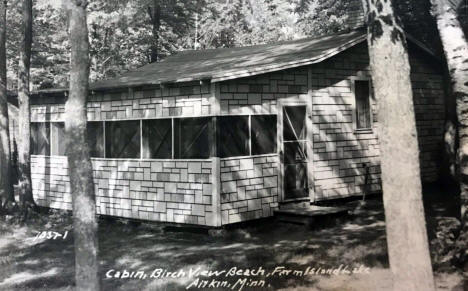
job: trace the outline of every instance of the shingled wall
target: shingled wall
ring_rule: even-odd
[[[355,131],[353,124],[354,101],[353,84],[352,79],[370,79],[369,60],[366,46],[362,44],[317,65],[312,66],[312,83],[314,158],[313,157],[316,200],[322,200],[362,194],[364,190],[365,172],[365,166],[369,167],[370,174],[369,181],[369,191],[380,191],[380,176],[378,130],[378,122],[376,118],[376,102],[372,99],[373,119],[373,131]],[[421,153],[420,157],[422,177],[424,182],[432,182],[438,179],[438,157],[443,137],[443,127],[445,115],[444,98],[444,93],[442,89],[442,77],[433,66],[427,64],[435,61],[419,57],[425,53],[412,53],[410,60],[412,67],[411,72],[419,142]]]
[[[205,116],[211,114],[211,106],[210,99],[211,93],[209,84],[201,85],[187,83],[180,87],[167,87],[150,89],[132,90],[127,90],[112,92],[97,92],[89,96],[88,108],[88,121],[119,120],[149,118],[178,117],[181,116],[187,117],[192,116]],[[63,121],[64,108],[64,104],[47,104],[47,97],[42,103],[42,105],[35,105],[31,107],[31,120],[36,122],[43,121]]]
[[[221,210],[222,224],[226,224],[272,216],[275,209],[278,209],[278,178],[279,160],[277,154],[251,158],[252,157],[222,159],[221,164]]]
[[[97,213],[102,214],[122,217],[158,221],[204,225],[212,225],[213,220],[212,205],[212,166],[211,161],[192,161],[188,160],[168,161],[93,159],[92,160],[96,197]],[[68,174],[68,165],[66,157],[57,157],[31,156],[32,180],[35,199],[38,205],[54,208],[72,210],[70,188],[70,182]]]
[[[175,161],[116,159],[104,159],[92,158],[96,186],[97,210],[98,214],[157,221],[207,225],[213,225],[211,197],[212,185],[212,165],[210,160],[179,160]],[[139,90],[126,90],[118,92],[95,93],[90,95],[88,106],[88,121],[103,121],[154,118],[200,116],[210,115],[211,108],[210,97],[210,85],[187,83],[180,87],[168,87]],[[57,156],[50,157],[32,156],[32,175],[34,196],[39,205],[63,209],[71,209],[71,201],[66,158]],[[42,104],[31,106],[32,122],[54,121],[64,121],[64,104],[48,102],[51,98],[45,97]]]
[[[370,80],[369,59],[366,44],[361,44],[321,63],[257,76],[222,82],[220,90],[221,110],[222,114],[277,114],[279,102],[299,101],[307,103],[309,99],[308,90],[308,68],[311,74],[310,94],[312,98],[312,116],[313,154],[311,158],[313,165],[314,199],[317,201],[363,194],[366,168],[369,169],[368,191],[381,191],[379,158],[378,125],[375,99],[371,100],[373,113],[373,131],[356,131],[354,127],[354,112],[355,104],[353,88],[354,80]],[[430,64],[435,61],[422,56],[426,53],[412,51],[410,60],[412,67],[412,81],[419,142],[421,151],[420,161],[423,181],[430,182],[437,180],[440,148],[443,136],[443,125],[445,116],[444,97],[441,74]]]
[[[280,162],[277,154],[254,157],[248,157],[221,159],[221,216],[223,224],[227,224],[272,216],[274,210],[279,209]],[[308,68],[303,68],[290,69],[268,74],[223,82],[220,86],[220,106],[222,115],[267,114],[278,114],[278,104],[279,100],[300,101],[306,102],[308,90]]]
[[[263,75],[247,78],[238,79],[224,82],[220,85],[220,96],[221,114],[277,114],[278,104],[278,100],[306,100],[308,91],[307,84],[307,79],[308,75],[307,68],[301,67],[299,68],[291,69]]]
[[[363,193],[365,165],[370,168],[370,190],[380,191],[380,180],[378,128],[375,112],[376,106],[373,100],[373,131],[355,131],[353,124],[354,101],[353,84],[355,79],[370,79],[368,54],[366,46],[361,44],[319,64],[223,82],[219,84],[220,115],[257,114],[278,114],[279,103],[286,101],[299,101],[313,104],[311,109],[313,144],[313,154],[309,155],[313,166],[313,197],[315,201],[359,195]],[[176,161],[93,159],[99,213],[117,216],[162,221],[209,225],[215,224],[212,196],[219,184],[220,219],[222,224],[233,223],[272,215],[273,210],[277,209],[280,198],[279,158],[277,154],[263,156],[220,159],[219,168],[220,178],[213,176],[213,162],[209,160]],[[90,121],[156,118],[176,116],[208,116],[213,114],[212,91],[209,85],[183,84],[179,87],[93,94],[90,98],[88,117]],[[442,84],[442,77],[431,64],[435,61],[412,54],[411,60],[417,122],[421,153],[421,162],[424,181],[435,181],[438,176],[438,155],[443,138],[444,108]],[[65,157],[50,157],[32,156],[32,166],[34,195],[40,205],[68,209],[72,206]],[[32,106],[32,121],[63,121],[64,105],[42,102],[46,104]]]

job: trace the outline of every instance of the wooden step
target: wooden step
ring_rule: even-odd
[[[285,209],[280,206],[279,210],[274,211],[274,215],[279,221],[292,223],[297,224],[311,225],[315,221],[320,218],[333,217],[344,215],[348,213],[348,209],[344,207],[329,207],[317,206],[299,207],[293,208],[289,206]]]

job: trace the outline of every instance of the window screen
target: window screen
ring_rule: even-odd
[[[201,159],[210,157],[211,138],[210,140],[211,132],[211,118],[183,118],[174,120],[175,142],[174,148],[175,150],[175,158],[182,158],[186,159],[197,158]]]
[[[65,126],[63,122],[52,122],[51,124],[50,122],[51,138],[51,155],[56,156],[64,156],[65,154],[66,145],[65,142],[66,142],[65,137]]]
[[[224,116],[222,117],[218,117],[218,126],[217,130],[218,136],[218,156],[222,158],[228,157],[243,156],[249,156],[249,125],[248,116]]]
[[[257,155],[275,153],[277,150],[277,117],[274,115],[253,115],[251,118],[251,145],[252,155]]]
[[[104,157],[104,143],[103,122],[88,122],[87,127],[87,141],[89,146],[90,152],[90,156],[93,157]]]
[[[159,120],[147,120],[143,121],[143,158],[162,159],[172,159],[172,123],[171,119],[161,119]]]
[[[369,99],[370,91],[370,86],[369,81],[355,81],[355,87],[356,109],[356,129],[367,129],[371,128],[371,115]]]
[[[107,158],[140,158],[140,121],[117,121],[113,122],[106,122],[106,154]]]
[[[45,122],[41,122],[37,123],[31,123],[31,153],[35,155],[46,155],[46,156],[50,155],[50,144],[49,140],[50,136],[50,124]]]

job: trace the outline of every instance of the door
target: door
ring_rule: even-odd
[[[293,106],[283,106],[282,111],[282,154],[281,152],[283,175],[283,193],[284,201],[302,199],[309,197],[308,173],[308,155],[307,124],[306,120],[307,114],[307,107],[304,105],[295,105]]]

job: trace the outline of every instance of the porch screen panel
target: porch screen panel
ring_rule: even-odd
[[[137,121],[120,121],[106,122],[106,158],[140,158],[140,121],[136,120]]]
[[[212,133],[211,122],[211,118],[182,118],[174,120],[174,126],[175,136],[174,140],[175,158],[188,159],[202,159],[210,157],[211,146],[210,141],[211,141],[210,137]]]
[[[277,117],[274,115],[253,115],[251,118],[251,141],[252,155],[257,155],[275,153],[277,150]]]
[[[355,84],[356,111],[356,129],[367,129],[371,128],[371,123],[370,98],[370,85],[369,81],[356,81]]]
[[[218,136],[218,154],[221,158],[241,156],[249,156],[249,123],[248,116],[223,116],[217,118],[218,124],[217,132]]]
[[[143,121],[143,158],[160,159],[172,159],[172,123],[171,119],[161,119],[159,120],[147,120]]]
[[[31,153],[35,155],[50,155],[50,123],[46,122],[32,122],[31,125]]]
[[[65,137],[65,124],[62,122],[53,122],[52,121],[50,131],[51,129],[51,155],[56,156],[64,156],[65,154],[66,145],[65,142],[66,142]]]
[[[87,127],[87,139],[90,150],[90,156],[93,157],[98,157],[103,158],[104,156],[104,133],[103,122],[88,122]]]

